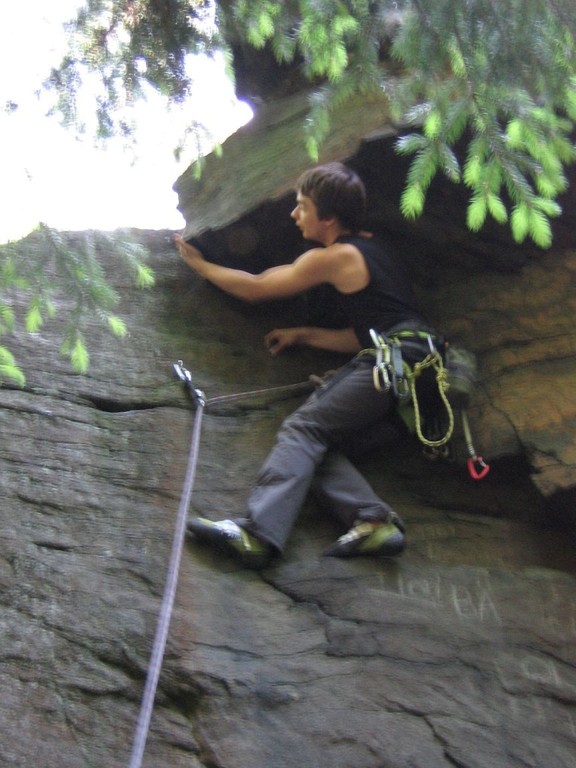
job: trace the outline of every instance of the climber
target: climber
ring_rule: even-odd
[[[334,315],[348,320],[345,328],[293,327],[274,329],[265,335],[265,344],[274,357],[290,347],[302,345],[352,355],[352,359],[325,382],[282,424],[274,446],[260,470],[248,499],[245,514],[233,520],[214,521],[198,517],[189,519],[188,530],[195,539],[236,554],[246,567],[263,568],[273,556],[282,553],[304,500],[309,492],[349,529],[323,554],[338,557],[365,555],[397,556],[406,547],[405,526],[397,513],[377,495],[346,455],[349,445],[370,441],[381,430],[398,437],[403,429],[393,392],[377,392],[373,382],[374,357],[357,353],[372,346],[370,329],[389,334],[392,329],[415,329],[432,332],[418,308],[402,265],[387,245],[361,230],[365,204],[365,187],[355,171],[340,163],[330,163],[307,170],[297,182],[296,206],[290,215],[306,240],[319,244],[300,255],[295,261],[254,274],[208,262],[198,248],[177,236],[176,245],[183,260],[200,276],[240,300],[254,302],[292,297],[324,284],[331,293]],[[427,352],[425,343],[410,345],[414,359],[424,358]]]

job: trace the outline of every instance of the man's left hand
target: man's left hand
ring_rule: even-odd
[[[179,235],[175,235],[175,242],[181,257],[189,267],[197,271],[199,264],[205,261],[203,254],[197,248],[183,240],[183,238]]]

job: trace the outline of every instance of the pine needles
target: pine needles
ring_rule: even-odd
[[[422,214],[431,182],[439,172],[469,191],[468,226],[478,232],[489,217],[510,226],[517,243],[529,238],[545,249],[551,245],[551,219],[561,214],[557,199],[567,186],[564,168],[576,158],[573,137],[576,123],[576,16],[572,0],[290,0],[280,3],[269,0],[228,0],[217,3],[218,34],[201,23],[211,4],[206,0],[137,0],[92,0],[70,27],[72,44],[69,56],[47,81],[61,96],[60,110],[70,122],[74,117],[74,98],[85,69],[101,73],[104,89],[97,111],[101,135],[108,135],[114,127],[113,112],[121,98],[137,99],[145,82],[176,100],[186,96],[188,85],[184,64],[186,53],[236,47],[246,42],[259,49],[268,46],[281,64],[290,64],[314,85],[315,90],[304,128],[304,142],[313,161],[329,133],[332,113],[347,107],[353,95],[385,92],[398,125],[410,132],[398,140],[398,152],[413,158],[400,208],[409,219]],[[464,146],[463,157],[454,148]]]
[[[468,226],[473,232],[481,229],[489,216],[501,224],[509,224],[517,243],[529,238],[544,249],[552,244],[551,220],[562,212],[556,198],[568,188],[564,168],[576,158],[573,136],[576,119],[576,20],[570,0],[440,0],[401,0],[374,2],[330,0],[271,3],[266,0],[240,0],[227,4],[240,32],[258,48],[269,43],[280,61],[301,61],[302,72],[317,85],[305,127],[306,146],[313,161],[330,131],[331,114],[345,107],[357,93],[387,92],[397,124],[414,130],[397,141],[397,152],[412,158],[400,207],[406,218],[421,216],[432,179],[439,173],[469,188]],[[464,157],[459,157],[455,148],[465,146]]]
[[[574,41],[574,20],[568,25],[568,3],[549,3],[544,0],[505,0],[497,4],[490,0],[441,0],[433,4],[411,3],[392,48],[392,55],[403,64],[403,73],[395,92],[397,116],[422,130],[402,138],[396,143],[399,153],[414,156],[400,206],[407,217],[414,217],[422,213],[426,191],[437,172],[444,172],[452,181],[461,182],[471,191],[466,223],[473,232],[481,229],[489,215],[500,224],[509,222],[514,239],[520,244],[528,237],[544,249],[552,244],[551,220],[562,212],[556,198],[568,188],[564,168],[576,159],[572,136],[576,119],[576,49]],[[464,137],[466,141],[466,155],[461,163],[451,148]]]
[[[78,373],[86,373],[91,362],[83,331],[86,323],[95,319],[114,337],[121,338],[127,335],[127,328],[123,320],[114,311],[120,301],[119,293],[110,285],[98,254],[103,248],[118,255],[120,264],[129,271],[138,288],[148,288],[154,284],[154,273],[144,262],[146,250],[132,241],[101,233],[83,233],[80,240],[73,245],[68,237],[40,223],[36,231],[21,241],[0,246],[0,336],[14,331],[19,320],[25,332],[32,334],[40,332],[45,323],[61,312],[66,318],[61,344],[61,353],[70,359],[73,369]],[[10,381],[18,386],[25,386],[25,377],[11,352],[5,346],[0,346],[0,381]],[[24,305],[20,318],[16,308]]]

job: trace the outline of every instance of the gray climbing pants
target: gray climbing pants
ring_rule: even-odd
[[[359,357],[353,359],[313,393],[302,406],[285,419],[278,433],[275,445],[262,466],[248,500],[247,517],[241,525],[282,552],[308,492],[313,493],[322,507],[327,509],[348,528],[357,520],[376,520],[401,522],[390,506],[380,499],[346,454],[349,446],[361,442],[388,425],[388,432],[397,430],[396,421],[391,418],[394,408],[393,395],[375,390],[372,373],[374,361],[371,357]]]

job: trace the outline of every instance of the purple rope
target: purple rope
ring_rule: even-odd
[[[135,735],[129,768],[140,768],[147,740],[155,697],[168,635],[171,616],[175,599],[180,565],[185,538],[187,517],[197,465],[201,425],[205,402],[200,398],[194,422],[187,469],[177,518],[163,599],[158,619],[155,637]]]
[[[186,383],[197,406],[186,474],[175,529],[165,588],[157,624],[156,633],[152,650],[131,756],[128,768],[141,768],[160,674],[168,635],[171,616],[175,599],[178,577],[186,531],[186,525],[198,457],[201,427],[203,412],[207,403],[202,392],[193,388],[190,374],[180,360],[174,367],[178,377]],[[310,380],[297,384],[270,388],[212,398],[208,403],[228,402],[241,398],[273,393],[289,393],[296,394],[314,388]]]

